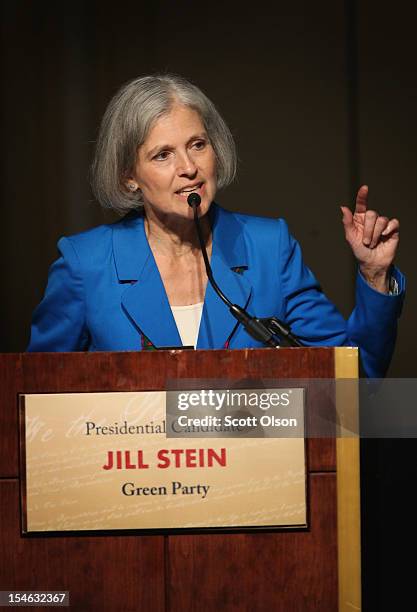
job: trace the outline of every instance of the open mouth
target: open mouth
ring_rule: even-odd
[[[203,182],[199,182],[194,185],[185,187],[182,189],[176,191],[175,193],[179,195],[182,195],[187,196],[191,193],[200,190],[203,185]]]

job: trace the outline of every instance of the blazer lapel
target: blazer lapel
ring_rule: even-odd
[[[132,213],[119,223],[114,225],[113,236],[113,250],[116,269],[119,282],[127,285],[121,299],[122,307],[135,325],[158,349],[167,346],[183,346],[173,317],[164,286],[146,237],[143,214]],[[214,278],[231,302],[243,306],[247,306],[251,293],[251,286],[244,276],[234,270],[248,267],[247,255],[241,224],[233,214],[213,204],[210,211],[213,234],[213,243],[211,263]],[[197,344],[197,348],[223,348],[236,324],[236,320],[230,313],[228,308],[217,295],[208,282]]]
[[[213,236],[213,243],[211,263],[214,278],[231,302],[243,307],[247,306],[251,293],[251,286],[242,273],[237,273],[235,269],[246,269],[248,265],[246,248],[243,237],[242,227],[235,215],[213,204],[211,210],[211,216]],[[217,295],[208,282],[207,286],[204,305],[197,344],[197,348],[206,348],[219,349],[224,347],[237,322],[230,312],[227,306]]]
[[[132,215],[114,227],[113,238],[113,248],[117,273],[119,282],[128,284],[121,298],[122,306],[128,316],[145,336],[158,348],[166,346],[183,346],[171,310],[163,283],[147,240],[144,227],[143,216]]]

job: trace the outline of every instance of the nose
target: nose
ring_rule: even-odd
[[[185,176],[189,178],[193,178],[197,172],[197,167],[192,157],[189,152],[185,152],[178,155],[177,160],[177,171],[179,176]]]

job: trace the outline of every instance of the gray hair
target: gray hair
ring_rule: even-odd
[[[110,102],[103,117],[96,146],[96,152],[92,167],[92,185],[95,196],[102,206],[109,208],[120,214],[124,214],[143,205],[140,191],[132,193],[127,190],[125,182],[127,177],[133,170],[136,161],[138,148],[143,144],[155,121],[169,112],[176,101],[195,110],[199,113],[216,156],[217,166],[217,187],[221,188],[231,184],[236,173],[237,159],[235,144],[229,129],[214,105],[200,89],[182,77],[170,74],[139,77],[125,84],[116,94]]]

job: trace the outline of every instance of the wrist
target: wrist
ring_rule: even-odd
[[[382,293],[388,294],[390,289],[390,269],[370,269],[364,266],[360,266],[360,271],[363,277],[368,284],[374,289]]]

